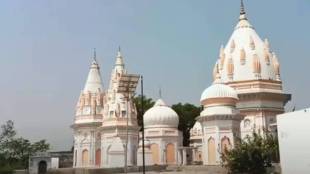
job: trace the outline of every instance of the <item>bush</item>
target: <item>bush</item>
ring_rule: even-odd
[[[267,133],[263,135],[255,133],[252,134],[254,135],[246,137],[244,140],[239,140],[234,149],[228,151],[227,149],[221,154],[223,165],[228,169],[230,173],[237,174],[265,174],[267,167],[271,167],[273,159],[277,160],[278,148],[278,144],[277,139],[270,134]]]

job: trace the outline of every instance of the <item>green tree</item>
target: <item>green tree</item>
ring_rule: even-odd
[[[10,156],[10,155],[7,149],[6,150],[6,145],[8,145],[8,143],[12,141],[13,138],[16,134],[16,132],[14,128],[14,122],[10,120],[5,123],[7,124],[1,125],[0,140],[0,173],[3,174],[9,174],[13,173],[13,169],[10,165],[8,160]]]
[[[172,105],[172,109],[176,111],[179,116],[179,122],[178,129],[183,132],[183,146],[188,146],[190,142],[189,137],[190,139],[190,129],[192,128],[196,121],[195,118],[200,115],[201,108],[194,105],[187,103],[183,104],[181,103],[177,103],[179,104]]]
[[[137,115],[138,125],[141,126],[142,126],[143,118],[143,116],[145,112],[146,111],[152,107],[155,103],[152,98],[147,98],[144,94],[143,99],[143,104],[144,108],[143,106],[144,111],[142,113],[142,104],[141,100],[142,96],[140,95],[139,95],[134,98],[134,102],[137,109]]]
[[[5,124],[1,126],[0,139],[0,171],[4,171],[6,172],[10,169],[22,169],[27,168],[28,164],[28,160],[29,156],[33,155],[38,152],[44,152],[48,150],[49,150],[49,145],[45,140],[41,140],[37,142],[32,143],[28,140],[21,137],[16,138],[16,132],[14,128],[14,124],[13,121],[7,121],[6,124]]]
[[[245,139],[237,141],[237,143],[234,149],[228,151],[227,149],[221,154],[223,165],[228,169],[230,173],[255,174],[262,174],[266,173],[266,168],[271,166],[272,158],[274,155],[278,153],[278,144],[277,140],[274,136],[269,133],[262,135],[254,132],[252,136],[247,136]]]
[[[10,140],[11,139],[16,135],[16,132],[14,128],[14,122],[11,120],[9,120],[5,123],[7,124],[1,125],[0,140],[0,145],[5,142]]]
[[[41,152],[45,152],[49,150],[50,148],[50,144],[47,143],[46,140],[39,140],[41,141],[34,142],[31,146],[31,151],[32,153]]]

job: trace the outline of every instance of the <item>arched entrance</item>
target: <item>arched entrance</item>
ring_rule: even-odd
[[[88,166],[89,162],[88,164],[89,159],[89,155],[88,150],[86,150],[86,149],[82,151],[82,166],[85,166],[83,167]]]
[[[46,174],[47,170],[47,165],[46,161],[40,161],[38,165],[38,174]]]
[[[152,156],[153,164],[159,164],[159,148],[158,144],[153,144],[149,147],[151,148]]]
[[[101,159],[101,149],[97,149],[96,151],[95,158],[95,165],[99,167],[100,167]]]
[[[231,144],[229,138],[225,136],[226,137],[222,138],[221,143],[221,152],[224,153],[225,153],[225,149],[228,150],[232,149],[231,148]]]
[[[166,158],[167,164],[175,164],[175,148],[174,144],[170,143],[168,145],[167,143],[166,152]]]
[[[214,138],[211,137],[208,141],[208,164],[215,164],[216,160],[216,151],[215,142]]]

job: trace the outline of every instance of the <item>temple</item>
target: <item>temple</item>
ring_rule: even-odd
[[[136,108],[133,102],[130,98],[132,94],[128,94],[118,90],[120,79],[123,75],[127,74],[122,56],[120,50],[117,53],[115,64],[111,74],[110,84],[108,89],[104,91],[102,83],[99,66],[95,57],[90,69],[84,89],[81,93],[77,106],[75,120],[72,126],[74,133],[74,167],[103,167],[107,168],[118,167],[124,167],[126,158],[127,160],[127,165],[132,166],[136,165],[136,155],[138,146],[139,130],[137,123],[137,113]]]
[[[204,165],[220,165],[221,161],[220,154],[225,152],[225,149],[232,149],[235,145],[235,140],[239,138],[243,139],[247,136],[251,136],[253,132],[261,133],[268,132],[276,134],[276,116],[283,113],[285,104],[291,99],[291,95],[283,93],[282,82],[280,76],[280,64],[278,58],[271,48],[269,41],[265,38],[264,42],[258,35],[246,16],[243,0],[241,1],[240,16],[232,34],[225,47],[221,46],[219,53],[219,57],[216,62],[213,71],[213,84],[202,93],[200,101],[204,108],[197,120],[201,125],[202,135],[198,136],[192,130],[191,141],[194,141],[194,136],[203,142],[201,145],[202,149],[198,148],[196,153],[202,153],[202,160]],[[191,146],[195,149],[195,143]]]
[[[179,120],[179,115],[160,98],[143,116],[145,136],[145,164],[149,166],[160,165],[187,165],[189,161],[196,164],[221,165],[221,154],[237,145],[236,140],[251,136],[253,132],[261,133],[268,132],[276,133],[276,116],[284,112],[284,107],[291,98],[290,94],[284,93],[280,74],[280,63],[268,40],[262,40],[248,20],[244,6],[241,0],[240,15],[232,34],[226,45],[220,47],[218,58],[213,69],[213,83],[202,92],[200,100],[202,110],[190,132],[190,147],[182,147],[183,133],[178,130]],[[116,56],[116,61],[111,73],[110,82],[107,90],[103,88],[99,65],[94,54],[84,89],[81,91],[76,108],[76,113],[72,127],[74,132],[74,154],[73,167],[78,168],[110,168],[142,165],[142,142],[140,128],[137,121],[137,109],[132,99],[135,87],[131,94],[120,90],[122,77],[128,75],[120,48]]]
[[[285,104],[290,100],[291,96],[292,95],[283,93],[282,82],[280,76],[280,64],[278,58],[272,49],[268,39],[262,40],[256,32],[254,28],[250,23],[246,15],[245,9],[242,1],[241,5],[240,16],[232,34],[225,47],[221,46],[219,53],[219,57],[214,67],[213,78],[235,89],[238,95],[239,100],[237,103],[237,108],[244,117],[240,124],[241,136],[244,137],[254,131],[272,131],[272,125],[276,123],[276,115],[283,113]]]

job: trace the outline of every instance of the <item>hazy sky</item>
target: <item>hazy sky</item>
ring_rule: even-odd
[[[187,102],[198,104],[201,92],[211,83],[212,72],[213,66],[218,56],[220,45],[226,44],[237,22],[239,14],[239,0],[102,0],[2,0],[0,4],[0,78],[0,124],[9,119],[14,120],[20,135],[33,140],[46,139],[51,143],[54,150],[69,150],[72,145],[72,133],[69,127],[73,122],[75,106],[80,92],[84,86],[91,61],[92,48],[97,48],[97,58],[100,65],[105,87],[107,87],[110,73],[115,59],[117,49],[120,44],[128,71],[144,75],[145,85],[145,92],[147,96],[157,98],[159,85],[161,86],[164,100],[169,104],[173,104],[177,102]],[[248,18],[262,39],[268,37],[272,48],[277,54],[281,65],[281,73],[285,91],[293,94],[293,99],[286,109],[291,109],[295,104],[297,108],[303,108],[309,106],[310,68],[310,1],[306,0],[285,1],[281,0],[265,0],[253,1],[246,0],[245,4]]]

